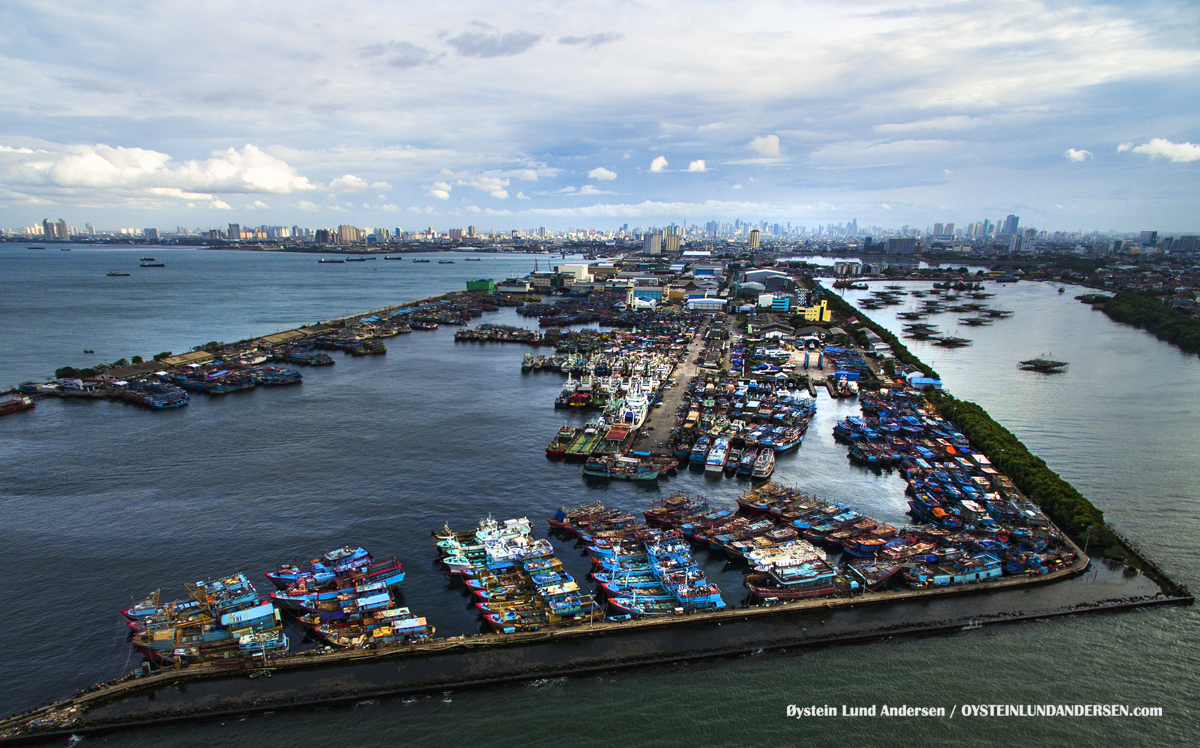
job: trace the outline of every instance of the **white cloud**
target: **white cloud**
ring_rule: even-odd
[[[772,157],[780,155],[780,145],[779,136],[772,134],[762,136],[757,136],[749,142],[748,147],[762,156]]]
[[[385,181],[378,181],[370,184],[371,189],[376,190],[384,191],[392,189],[392,185]]]
[[[957,131],[974,129],[983,123],[983,119],[962,115],[940,117],[909,123],[898,123],[877,125],[873,128],[879,132],[945,131]]]
[[[1146,155],[1153,159],[1161,157],[1166,158],[1174,162],[1190,162],[1200,160],[1200,145],[1196,145],[1190,142],[1176,143],[1166,139],[1154,138],[1147,143],[1132,148],[1132,152]]]
[[[743,185],[739,184],[732,185],[732,189],[736,190],[740,190],[743,189]]]
[[[319,206],[312,202],[308,201],[299,201],[296,205],[297,208],[303,211],[308,212],[314,212],[319,210]]]
[[[568,194],[576,192],[576,187],[568,185],[568,186],[562,188],[557,190],[555,194]]]
[[[337,192],[352,192],[364,190],[369,186],[365,180],[351,174],[347,174],[330,181],[329,186],[330,190]]]
[[[530,200],[533,199],[525,195],[523,191],[519,191],[516,196],[518,200]]]
[[[488,193],[491,196],[498,199],[506,199],[509,195],[505,188],[510,184],[510,179],[493,176],[483,176],[468,180],[459,180],[455,183],[460,186],[469,186]]]
[[[58,192],[76,196],[94,193],[103,197],[130,200],[152,197],[214,201],[212,193],[260,193],[283,194],[316,189],[308,179],[297,174],[293,167],[251,145],[213,152],[211,158],[174,163],[168,154],[136,147],[115,147],[97,145],[61,145],[48,149],[8,148],[0,152],[0,186]]]
[[[377,207],[381,211],[394,213],[399,212],[399,206],[392,204],[383,204]]]
[[[249,209],[268,209],[270,206],[266,203],[260,200],[256,200],[251,203],[247,204],[245,207]]]
[[[1133,148],[1133,143],[1123,143],[1118,146],[1117,151],[1119,153],[1128,151]]]
[[[665,157],[660,155],[651,161],[650,170],[652,172],[661,172],[665,170],[668,165],[668,161]]]
[[[884,203],[880,205],[882,209],[890,211],[894,209],[888,204]]]
[[[1064,157],[1073,162],[1082,162],[1092,158],[1093,156],[1092,152],[1085,150],[1071,148],[1064,152]]]
[[[590,184],[584,184],[581,188],[578,194],[581,195],[595,195],[616,194],[610,191],[601,190]]]
[[[689,172],[706,172],[706,167],[704,160],[695,160],[690,162],[688,169]]]
[[[607,180],[615,180],[617,177],[617,173],[604,167],[597,167],[588,172],[588,178],[604,181]]]
[[[519,178],[524,181],[538,181],[538,172],[534,169],[525,169],[520,171]]]

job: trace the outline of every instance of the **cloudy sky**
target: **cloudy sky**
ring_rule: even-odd
[[[19,227],[48,218],[106,228],[276,224],[494,228],[643,226],[742,218],[808,226],[857,219],[862,226],[966,222],[1018,213],[1023,225],[1054,230],[1200,230],[1200,10],[1194,0],[1090,3],[1019,0],[622,1],[406,2],[355,0],[88,2],[5,0],[0,10],[0,227]]]

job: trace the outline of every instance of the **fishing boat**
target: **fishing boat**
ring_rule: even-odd
[[[835,570],[825,562],[820,560],[812,560],[790,565],[780,565],[772,567],[768,572],[756,572],[746,576],[745,583],[751,594],[761,600],[770,598],[786,600],[802,599],[832,595],[838,591]]]
[[[0,401],[0,416],[34,408],[35,404],[33,400],[27,397],[18,395],[8,399]]]
[[[266,572],[265,576],[279,589],[283,590],[303,577],[309,578],[317,584],[325,584],[340,576],[347,576],[352,570],[369,566],[372,561],[371,555],[365,548],[345,546],[323,554],[311,560],[303,570],[295,563],[281,564],[275,572]]]
[[[401,256],[386,256],[385,255],[384,260],[402,260],[405,259]]]
[[[709,437],[706,435],[699,438],[693,448],[690,455],[690,462],[694,464],[703,464],[710,448],[711,442]]]
[[[165,263],[142,262],[138,267],[145,268],[152,268],[165,267]]]
[[[752,476],[754,466],[758,456],[758,451],[748,447],[743,452],[737,466],[737,475],[742,476]]]
[[[141,257],[139,262],[152,262],[156,261],[156,258],[152,257]]]
[[[580,429],[567,425],[563,425],[559,430],[555,437],[546,448],[546,453],[548,457],[561,457],[565,455],[567,448],[579,435]]]
[[[473,261],[477,262],[481,260],[481,258],[470,257],[465,260],[466,261]]]
[[[440,260],[439,259],[438,264],[455,264],[455,261],[451,260]]]
[[[431,261],[427,259],[413,259],[412,262],[415,263],[428,263]]]
[[[128,277],[132,274],[126,273],[119,273],[114,271],[110,271],[105,275],[108,277]]]
[[[639,459],[620,455],[598,456],[591,456],[584,465],[583,474],[588,476],[619,480],[642,481],[652,481],[658,478],[660,470],[657,465],[644,463]]]
[[[775,468],[775,453],[774,449],[768,447],[761,450],[754,462],[751,473],[754,478],[763,479],[770,477]]]
[[[342,259],[324,258],[320,258],[318,261],[319,264],[344,264],[346,260]]]
[[[728,457],[729,447],[729,441],[724,437],[718,437],[714,442],[705,460],[705,474],[719,474],[723,472]]]

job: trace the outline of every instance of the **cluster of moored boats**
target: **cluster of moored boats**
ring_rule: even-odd
[[[303,375],[297,370],[270,364],[245,364],[234,362],[215,362],[209,364],[178,368],[167,372],[160,377],[161,384],[208,394],[221,394],[260,386],[274,386],[300,383]]]
[[[865,393],[861,399],[864,416],[845,419],[834,427],[835,437],[849,443],[849,456],[857,462],[872,466],[900,468],[908,485],[910,515],[948,533],[969,533],[989,541],[985,544],[1006,573],[1039,575],[1074,560],[1074,552],[1036,504],[1023,495],[1007,476],[994,469],[987,457],[973,448],[958,428],[935,412],[922,397],[903,392]]]
[[[498,633],[511,633],[577,624],[603,617],[601,610],[592,595],[581,592],[578,582],[564,569],[548,539],[533,539],[531,523],[526,519],[511,519],[499,522],[490,518],[481,521],[475,530],[454,533],[448,526],[434,537],[443,563],[451,574],[461,576],[473,599],[474,606],[490,629]]]
[[[799,447],[816,408],[816,400],[795,393],[770,381],[727,379],[700,375],[691,382],[681,412],[683,423],[670,438],[669,447],[676,457],[702,467],[706,473],[768,478],[773,472],[777,455]]]
[[[424,618],[413,616],[408,608],[398,606],[391,590],[405,578],[402,564],[394,557],[376,561],[366,549],[346,546],[324,554],[304,564],[287,563],[265,574],[277,589],[264,598],[244,573],[185,585],[188,596],[167,602],[159,601],[160,592],[121,612],[133,634],[132,644],[146,659],[159,664],[186,664],[240,658],[263,662],[273,654],[287,653],[290,644],[281,610],[290,612],[312,637],[333,647],[365,649],[425,640],[435,633]]]
[[[595,503],[567,510],[562,508],[548,521],[552,528],[576,537],[584,544],[593,566],[592,576],[605,598],[610,619],[618,620],[633,617],[669,615],[698,610],[718,610],[725,607],[719,588],[708,579],[693,558],[689,542],[677,530],[649,526],[628,512]]]

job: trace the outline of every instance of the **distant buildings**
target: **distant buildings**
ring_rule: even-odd
[[[1019,217],[1010,213],[1005,220],[999,233],[1003,235],[1015,235],[1018,233]]]
[[[749,246],[752,250],[760,247],[760,234],[759,230],[755,229],[750,232],[749,241]]]
[[[886,241],[885,254],[915,254],[918,244],[918,239],[910,237],[891,237]]]

